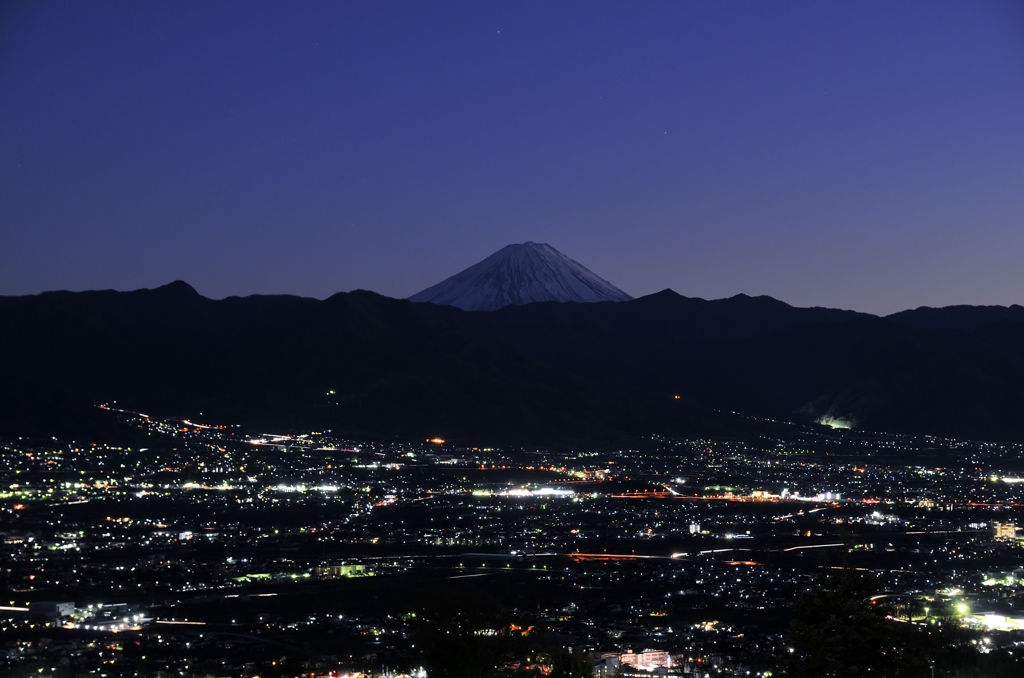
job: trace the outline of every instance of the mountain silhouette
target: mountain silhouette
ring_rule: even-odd
[[[619,303],[538,302],[470,313],[451,306],[392,299],[367,291],[340,293],[324,300],[281,295],[209,300],[181,281],[152,290],[48,293],[0,299],[1,402],[11,405],[0,422],[3,431],[40,430],[67,420],[86,422],[80,404],[112,401],[153,414],[198,415],[238,423],[326,429],[363,437],[444,437],[495,443],[612,440],[637,434],[724,431],[739,424],[723,411],[809,422],[828,417],[847,420],[864,429],[1024,441],[1024,315],[1019,307],[960,307],[909,311],[887,317],[826,308],[797,308],[768,297],[737,296],[715,301],[684,297],[670,290]]]

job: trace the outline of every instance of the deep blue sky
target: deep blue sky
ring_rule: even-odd
[[[548,242],[636,297],[669,287],[692,297],[768,294],[797,305],[826,305],[881,313],[922,305],[1024,303],[1024,3],[1017,0],[830,2],[308,2],[6,2],[0,5],[0,295],[59,289],[135,289],[185,279],[208,297],[284,292],[319,297],[360,287],[403,298],[441,280],[511,242]]]

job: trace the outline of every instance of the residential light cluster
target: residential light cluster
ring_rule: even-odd
[[[895,622],[927,630],[953,624],[974,635],[976,652],[1017,656],[1024,616],[1017,597],[1024,574],[1016,524],[1024,496],[1018,473],[1022,446],[795,426],[791,435],[683,439],[652,436],[619,449],[473,448],[437,440],[409,443],[348,440],[329,431],[270,433],[119,411],[118,416],[154,442],[146,448],[23,438],[0,443],[3,596],[0,621],[6,641],[2,670],[47,670],[56,658],[80,671],[123,675],[144,669],[186,675],[220,674],[417,675],[426,657],[415,647],[431,591],[497,591],[511,613],[529,619],[523,646],[537,656],[515,659],[504,671],[543,667],[550,638],[567,638],[592,654],[598,674],[767,675],[785,646],[788,617],[795,601],[823,575],[847,569],[872,574],[879,590],[871,602]],[[316,641],[300,662],[281,648],[311,642]],[[506,632],[480,627],[487,638]]]

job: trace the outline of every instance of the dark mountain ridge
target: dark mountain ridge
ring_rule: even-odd
[[[925,307],[899,312],[885,317],[898,323],[919,328],[956,330],[970,332],[1005,323],[1018,323],[1024,320],[1024,307],[1015,304],[1008,307],[998,306],[980,306],[958,305],[939,308]]]
[[[725,429],[738,424],[716,410],[809,421],[829,416],[871,429],[995,439],[1024,439],[1024,309],[1018,306],[917,309],[886,317],[833,309],[794,307],[769,297],[738,296],[714,301],[686,297],[669,290],[631,301],[584,303],[543,302],[470,313],[453,307],[391,299],[365,290],[338,294],[324,300],[281,295],[209,300],[181,281],[152,290],[47,293],[20,297],[0,297],[2,402],[19,403],[19,416],[0,418],[9,432],[31,418],[26,412],[50,408],[41,393],[61,394],[58,403],[116,401],[154,413],[199,414],[235,421],[301,427],[324,427],[363,436],[460,437],[482,442],[600,440],[653,432],[676,433]],[[60,418],[60,403],[45,415]]]

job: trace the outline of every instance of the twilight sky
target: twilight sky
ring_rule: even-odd
[[[821,305],[884,313],[924,305],[1024,303],[1024,2],[1009,0],[834,2],[300,2],[96,2],[10,1],[0,4],[0,294],[26,294],[55,289],[135,289],[185,279],[207,297],[286,292],[320,298],[356,287],[406,297],[517,241],[547,242],[636,297],[669,287],[686,296],[770,295],[796,305]]]

